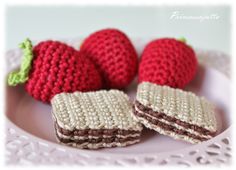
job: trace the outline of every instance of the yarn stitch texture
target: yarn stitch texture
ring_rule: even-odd
[[[176,89],[166,86],[162,86],[147,82],[144,82],[140,84],[139,83],[136,100],[144,106],[145,106],[145,110],[141,110],[135,102],[135,113],[131,115],[138,121],[147,127],[156,131],[161,134],[167,135],[172,137],[175,139],[179,139],[187,141],[193,143],[199,143],[205,140],[211,139],[217,131],[217,123],[214,111],[214,106],[203,97],[199,97],[192,93],[184,91],[180,89]],[[150,109],[155,112],[150,112],[149,108]],[[161,117],[160,114],[164,114]],[[187,122],[188,126],[185,126]],[[181,133],[177,132],[181,130]]]
[[[114,29],[103,29],[105,30],[98,31],[92,34],[87,38],[85,40],[82,44],[80,49],[95,63],[101,74],[104,82],[104,88],[115,88],[120,89],[124,88],[131,83],[135,76],[137,72],[138,63],[138,59],[137,54],[134,47],[131,42],[126,35],[122,32],[118,30]]]
[[[141,131],[143,126],[136,121],[131,117],[132,111],[132,105],[127,95],[121,91],[115,90],[106,91],[104,90],[99,90],[101,91],[82,93],[83,92],[65,93],[60,93],[53,97],[52,102],[52,112],[56,121],[61,128],[66,129],[72,131],[76,129],[117,129],[134,130]]]
[[[63,92],[86,91],[91,91],[100,89],[102,85],[101,78],[98,72],[92,62],[88,58],[84,57],[82,53],[77,51],[73,48],[65,44],[58,41],[53,41],[49,40],[40,43],[34,47],[33,52],[34,58],[31,69],[29,74],[29,78],[25,85],[26,91],[32,96],[36,99],[40,100],[44,102],[50,102],[51,98],[56,94]]]
[[[176,89],[166,86],[162,86],[147,82],[144,82],[138,85],[137,95],[136,99],[145,106],[149,106],[152,110],[157,112],[161,112],[167,115],[188,123],[199,126],[214,132],[217,130],[217,124],[213,105],[203,97],[198,97],[193,93],[184,91],[180,89]]]
[[[197,60],[194,52],[192,48],[185,43],[172,38],[164,38],[162,39],[154,40],[147,45],[144,50],[142,54],[140,63],[139,68],[139,83],[147,81],[160,85],[165,85],[176,88],[184,88],[194,77],[196,73],[197,69]]]
[[[32,46],[31,40],[27,39],[18,46],[22,49],[23,49],[23,55],[24,53],[23,59],[21,64],[20,69],[19,71],[14,71],[9,74],[8,79],[8,85],[15,86],[20,83],[25,83],[28,79],[28,74],[30,70],[31,66],[31,63],[33,59]]]

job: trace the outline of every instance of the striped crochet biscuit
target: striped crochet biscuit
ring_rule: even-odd
[[[133,144],[139,142],[142,129],[142,125],[139,123],[131,116],[132,112],[132,105],[129,100],[128,96],[122,92],[117,90],[112,90],[108,91],[104,90],[100,90],[102,91],[82,93],[84,92],[62,93],[57,95],[51,100],[52,106],[52,112],[55,123],[55,127],[57,139],[62,143],[71,146],[79,148],[92,149],[96,149],[106,147],[125,146]]]
[[[215,134],[217,130],[217,124],[214,111],[212,104],[208,102],[205,98],[196,96],[195,94],[178,89],[176,89],[166,86],[160,86],[152,83],[144,82],[140,84],[139,83],[136,99],[134,106],[134,111],[132,115],[140,122],[147,127],[156,131],[162,134],[170,136],[176,139],[180,139],[192,143],[199,143],[206,140],[211,139]]]

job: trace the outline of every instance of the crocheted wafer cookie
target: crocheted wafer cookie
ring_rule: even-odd
[[[68,145],[80,148],[96,149],[104,147],[124,146],[132,144],[139,142],[142,129],[142,125],[139,123],[131,116],[132,112],[132,105],[129,100],[128,96],[122,92],[117,90],[111,90],[109,91],[103,90],[100,91],[83,93],[81,92],[67,93],[62,93],[57,95],[51,100],[53,117],[55,122],[55,127],[57,139],[62,143]]]
[[[152,83],[144,82],[140,84],[139,83],[136,99],[134,106],[134,112],[133,116],[147,127],[153,129],[162,134],[171,136],[176,139],[181,139],[193,143],[198,143],[209,139],[213,137],[217,130],[217,125],[213,105],[206,100],[205,98],[196,96],[195,94],[178,89],[176,89],[166,86],[160,86]]]

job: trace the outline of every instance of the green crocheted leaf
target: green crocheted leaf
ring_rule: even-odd
[[[33,59],[33,56],[32,43],[28,38],[18,46],[23,50],[23,56],[21,66],[19,71],[14,71],[9,74],[8,79],[8,85],[12,86],[16,86],[17,84],[24,83],[28,80],[28,75],[31,68],[31,63]]]
[[[184,43],[188,42],[187,41],[185,37],[181,37],[179,38],[178,39],[178,40]]]
[[[187,41],[185,37],[181,37],[177,39],[177,40],[182,42],[186,44],[188,47],[193,48],[191,45],[187,44]]]

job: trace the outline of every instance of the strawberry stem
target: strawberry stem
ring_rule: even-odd
[[[188,42],[187,41],[185,37],[181,37],[179,38],[178,39],[178,40],[184,43]]]
[[[23,50],[23,56],[21,66],[19,71],[14,71],[9,74],[8,79],[8,85],[12,86],[16,86],[17,84],[24,83],[28,80],[28,75],[31,68],[31,63],[33,59],[33,56],[32,43],[28,38],[18,46]]]

